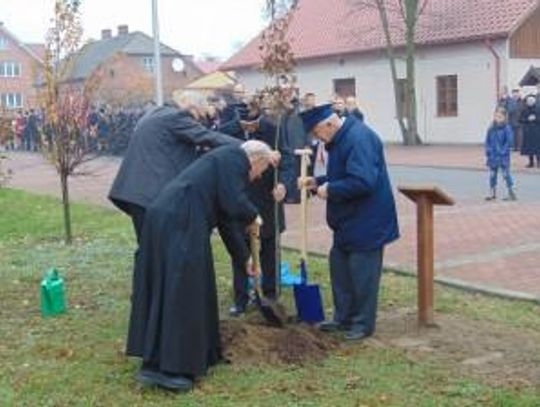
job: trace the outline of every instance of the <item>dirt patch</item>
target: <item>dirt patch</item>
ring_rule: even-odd
[[[540,388],[540,334],[536,332],[516,329],[487,321],[473,320],[458,316],[437,315],[438,328],[417,329],[415,310],[397,310],[383,313],[379,317],[377,335],[373,341],[376,345],[402,348],[412,360],[429,358],[442,366],[447,366],[461,373],[471,374],[492,385],[500,385],[519,388],[524,387]]]
[[[322,360],[332,353],[345,357],[359,357],[370,348],[390,348],[403,350],[407,358],[414,362],[429,362],[460,375],[472,376],[489,385],[518,389],[532,388],[540,390],[540,333],[536,331],[513,328],[494,322],[471,319],[459,316],[439,314],[436,318],[439,327],[427,329],[418,329],[415,309],[400,309],[380,312],[376,336],[360,344],[343,344],[339,337],[322,333],[315,328],[307,325],[291,324],[282,329],[266,326],[261,318],[255,314],[251,319],[222,321],[221,326],[222,340],[225,356],[232,364],[243,365],[290,364],[302,365],[308,362]]]
[[[336,350],[340,345],[336,338],[330,335],[319,332],[316,328],[302,324],[290,324],[283,328],[275,328],[264,325],[257,321],[240,320],[221,321],[221,334],[225,358],[232,364],[254,365],[269,364],[291,364],[300,365],[309,362],[322,360],[328,356],[329,352]]]

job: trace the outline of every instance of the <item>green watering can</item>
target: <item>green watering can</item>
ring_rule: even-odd
[[[46,272],[41,284],[41,312],[43,317],[49,317],[59,315],[66,311],[65,290],[64,285],[64,281],[55,268],[52,268]]]

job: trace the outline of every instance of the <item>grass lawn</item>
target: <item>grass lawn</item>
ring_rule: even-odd
[[[481,371],[463,367],[442,348],[425,352],[392,345],[385,338],[385,325],[390,333],[392,326],[390,316],[410,312],[415,303],[415,280],[388,273],[383,278],[380,303],[382,327],[378,337],[365,343],[346,346],[322,362],[299,366],[218,366],[188,395],[177,395],[139,388],[133,379],[138,363],[123,356],[129,303],[133,240],[131,225],[126,217],[114,211],[87,205],[73,205],[75,242],[70,248],[62,243],[61,207],[56,199],[0,188],[0,406],[362,406],[540,406],[540,384],[533,375],[522,381],[517,372],[515,380],[495,381]],[[467,323],[469,327],[482,327],[475,333],[473,328],[466,332],[450,331],[450,338],[476,334],[475,343],[486,339],[486,350],[493,351],[488,342],[511,332],[517,338],[529,339],[534,350],[535,338],[540,338],[540,307],[533,304],[508,301],[467,294],[448,288],[437,287],[437,312],[443,321]],[[57,266],[67,280],[69,312],[62,317],[44,320],[39,313],[39,285],[43,272],[51,266]],[[216,241],[215,252],[223,318],[230,303],[230,274],[227,256],[220,243]],[[324,259],[314,259],[310,265],[314,280],[321,282],[327,308],[331,303],[327,269]],[[514,360],[507,365],[510,372],[521,367]],[[286,253],[290,260],[296,259],[295,253]]]

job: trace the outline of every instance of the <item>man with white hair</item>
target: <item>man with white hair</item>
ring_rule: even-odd
[[[187,91],[175,97],[176,106],[169,105],[153,108],[142,117],[130,138],[128,148],[109,194],[109,199],[120,209],[131,217],[138,243],[143,225],[146,207],[152,202],[165,185],[196,159],[200,148],[213,148],[228,145],[240,145],[240,141],[226,135],[209,130],[197,121],[204,117],[207,104],[206,99],[202,94],[192,91]]]
[[[201,148],[212,148],[230,145],[240,146],[241,142],[229,136],[209,130],[197,121],[205,114],[206,100],[200,93],[189,91],[178,95],[175,99],[176,106],[170,104],[160,107],[153,107],[139,120],[131,137],[124,158],[109,194],[109,199],[121,210],[131,217],[137,241],[137,248],[135,252],[135,266],[139,255],[143,228],[147,209],[166,185],[197,159]],[[147,281],[138,279],[138,274],[133,270],[133,289],[149,291],[149,287],[144,288]],[[234,235],[230,234],[223,238],[229,246],[234,247]]]
[[[203,156],[170,182],[148,208],[141,239],[141,252],[136,261],[131,315],[127,348],[127,355],[141,357],[144,363],[137,376],[141,383],[178,391],[190,391],[194,379],[205,374],[208,368],[221,360],[218,306],[215,277],[210,236],[213,229],[221,221],[237,222],[256,227],[257,209],[250,201],[246,192],[248,183],[260,178],[272,160],[272,151],[268,145],[258,141],[249,141],[238,147],[233,146],[216,149]],[[242,253],[230,252],[232,258],[242,258],[247,274],[249,250],[245,247]],[[231,251],[239,248],[227,247]]]
[[[340,119],[330,105],[324,105],[302,113],[305,130],[324,143],[328,154],[327,176],[304,179],[299,182],[316,192],[319,197],[327,201],[327,222],[333,232],[333,246],[330,253],[330,272],[335,312],[332,320],[321,324],[322,331],[347,331],[344,337],[348,340],[361,340],[374,334],[375,330],[379,285],[383,262],[384,247],[400,236],[394,199],[385,160],[382,142],[376,133],[365,124],[351,117]]]

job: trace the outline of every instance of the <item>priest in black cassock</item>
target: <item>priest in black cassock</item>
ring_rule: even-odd
[[[191,390],[194,378],[204,375],[209,367],[217,363],[221,357],[218,306],[212,251],[210,238],[213,228],[221,221],[242,222],[253,226],[257,217],[257,211],[246,194],[248,183],[257,179],[268,167],[272,158],[272,151],[268,145],[258,141],[249,141],[239,146],[223,147],[208,153],[191,165],[167,185],[147,209],[141,240],[141,252],[136,261],[131,314],[126,354],[143,358],[143,366],[136,377],[141,383],[178,391]],[[227,245],[232,258],[242,258],[247,267],[250,252],[242,245]]]

